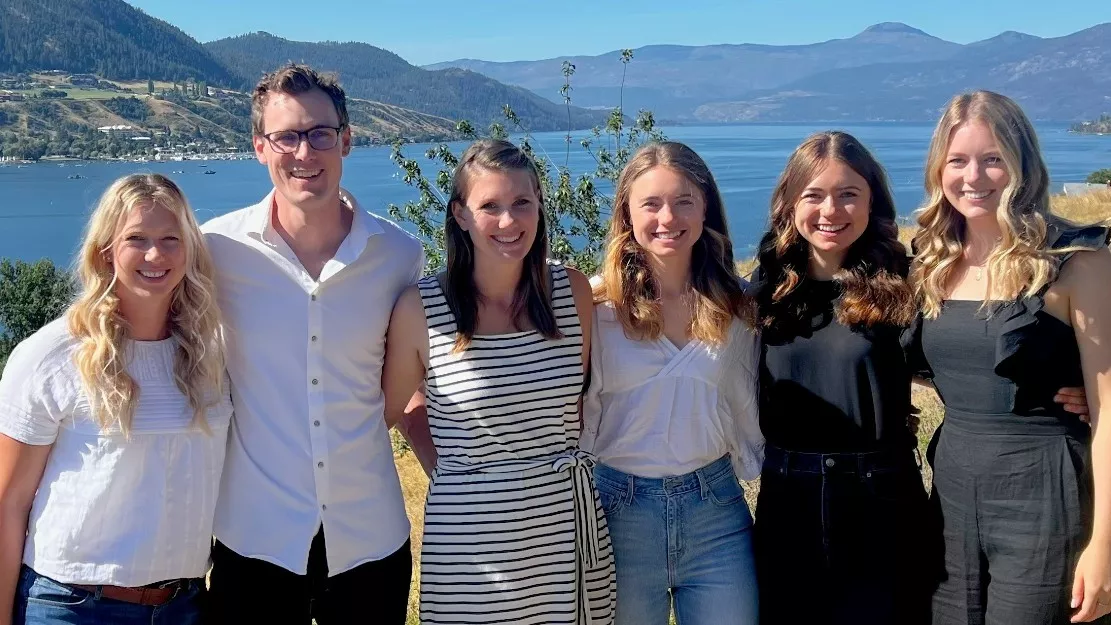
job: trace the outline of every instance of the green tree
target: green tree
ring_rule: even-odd
[[[651,112],[642,110],[632,119],[626,116],[619,101],[603,127],[595,127],[578,145],[594,159],[595,171],[574,177],[569,169],[571,134],[571,81],[576,66],[565,61],[562,68],[564,83],[560,91],[568,114],[567,148],[563,153],[562,164],[557,163],[547,154],[537,154],[530,131],[510,105],[502,107],[506,124],[494,122],[484,135],[480,135],[469,121],[460,121],[455,129],[464,139],[473,140],[481,137],[508,138],[507,124],[518,136],[517,143],[538,164],[548,224],[551,256],[579,269],[588,275],[595,273],[599,264],[608,220],[612,207],[612,199],[607,190],[614,188],[621,170],[634,151],[646,141],[663,139]],[[429,272],[437,272],[445,266],[443,224],[451,189],[452,174],[459,157],[444,143],[427,150],[424,155],[436,171],[430,179],[424,172],[419,161],[404,155],[402,140],[393,144],[391,157],[402,171],[402,181],[418,191],[418,198],[399,206],[391,204],[388,211],[393,218],[413,224],[424,243]],[[620,60],[626,70],[633,57],[632,49],[621,50]],[[620,90],[623,96],[624,71]]]
[[[32,263],[17,260],[3,259],[0,263],[0,371],[14,347],[49,322],[62,314],[73,297],[74,287],[72,279],[66,271],[55,266],[52,261],[45,259]]]
[[[1086,181],[1089,183],[1098,184],[1111,184],[1111,168],[1106,168],[1095,171],[1088,176]]]
[[[155,87],[153,79],[148,78],[147,88],[148,90],[148,95],[154,95],[155,89]]]

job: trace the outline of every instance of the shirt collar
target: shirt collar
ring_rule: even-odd
[[[362,209],[355,197],[342,187],[339,192],[341,200],[346,207],[354,212],[350,230],[341,245],[340,252],[361,252],[370,237],[384,232],[380,224],[366,211]],[[273,245],[281,239],[274,227],[272,218],[276,189],[272,189],[262,200],[251,208],[248,220],[248,235],[257,240]],[[358,246],[356,251],[351,246]]]

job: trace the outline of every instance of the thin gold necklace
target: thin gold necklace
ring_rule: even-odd
[[[991,252],[989,252],[987,256],[983,262],[977,265],[972,265],[970,266],[976,269],[975,275],[974,277],[976,281],[982,281],[984,268],[988,262],[991,256]],[[996,246],[1002,241],[1002,236],[997,236],[994,242]]]

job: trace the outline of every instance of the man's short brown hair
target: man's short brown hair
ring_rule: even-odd
[[[346,128],[349,123],[345,93],[335,74],[319,72],[304,64],[290,63],[262,77],[253,91],[251,113],[252,131],[255,136],[264,135],[263,120],[263,110],[271,94],[276,93],[293,95],[307,92],[318,88],[330,97],[335,107],[341,128]]]

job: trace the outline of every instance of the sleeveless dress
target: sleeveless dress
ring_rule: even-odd
[[[912,357],[922,377],[931,378],[945,406],[945,419],[931,441],[927,456],[934,470],[932,502],[942,518],[945,559],[943,579],[933,598],[933,624],[952,625],[1006,623],[1010,625],[1065,625],[1074,611],[1068,606],[1076,563],[1088,541],[1092,527],[1093,488],[1090,457],[1091,429],[1052,400],[1058,388],[1083,385],[1079,350],[1073,328],[1043,310],[1047,286],[1033,296],[1012,301],[993,301],[982,311],[980,301],[946,300],[937,319],[920,321]],[[1098,227],[1080,228],[1052,227],[1047,247],[1059,249],[1097,249],[1108,244],[1108,229]],[[1073,254],[1060,255],[1062,267]]]
[[[615,596],[613,558],[608,529],[593,481],[593,457],[577,448],[580,431],[578,401],[583,387],[582,332],[566,269],[554,264],[549,266],[553,285],[553,307],[562,339],[550,340],[534,331],[475,337],[463,353],[452,353],[457,325],[435,275],[419,281],[430,337],[426,392],[428,420],[438,459],[427,497],[420,581],[420,618],[423,625],[478,623],[609,625],[613,622]]]

